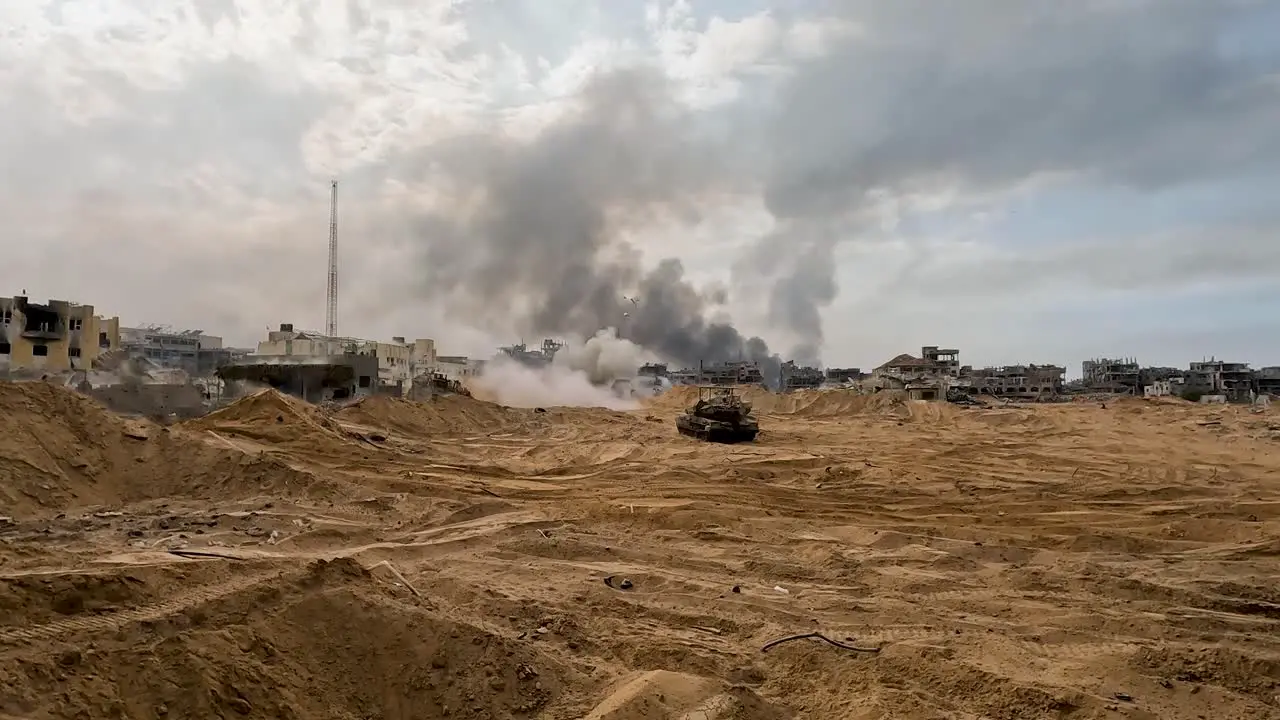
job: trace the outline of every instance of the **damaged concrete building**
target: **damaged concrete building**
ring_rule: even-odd
[[[826,379],[821,369],[814,367],[798,366],[795,361],[786,361],[781,366],[781,379],[780,386],[783,391],[790,391],[806,389],[816,389],[822,386]]]
[[[143,358],[160,367],[181,370],[194,377],[206,377],[214,374],[217,368],[247,354],[223,346],[222,337],[205,334],[200,330],[178,330],[162,325],[120,328],[120,346],[131,354]]]
[[[1140,366],[1135,358],[1102,358],[1087,360],[1082,363],[1082,385],[1089,391],[1136,395],[1142,394],[1142,387]]]
[[[641,377],[658,378],[666,378],[670,375],[667,363],[646,363],[640,367],[637,374]]]
[[[436,358],[434,371],[453,381],[464,383],[483,373],[485,366],[485,360],[464,356],[441,356]]]
[[[370,354],[347,353],[338,355],[281,356],[251,355],[237,362],[220,367],[216,373],[226,384],[225,398],[234,398],[246,394],[264,385],[313,403],[359,397],[376,393],[379,368],[377,358]]]
[[[1050,364],[1041,365],[1031,364],[991,367],[973,370],[969,381],[977,394],[1027,401],[1041,401],[1051,399],[1064,393],[1066,382],[1066,368]]]
[[[922,350],[921,359],[937,367],[942,375],[955,378],[960,375],[961,367],[958,349],[947,349],[936,346],[923,346]]]
[[[925,346],[919,359],[908,354],[899,355],[874,370],[867,382],[872,391],[893,390],[905,390],[911,399],[924,400],[938,400],[946,398],[951,387],[959,383],[962,367],[959,360],[959,349],[941,349],[937,346]]]
[[[31,303],[25,294],[8,298],[0,298],[0,371],[9,374],[27,371],[36,373],[49,371],[90,370],[100,355],[120,348],[119,319],[95,316],[93,306],[53,299],[45,304]]]
[[[523,342],[509,346],[500,347],[501,354],[523,365],[535,368],[544,367],[550,364],[558,352],[566,346],[564,342],[549,338],[543,340],[540,349],[531,349]]]
[[[852,383],[860,381],[866,377],[860,368],[828,368],[825,372],[826,382],[830,384],[843,384]]]
[[[1211,359],[1210,360],[1190,363],[1189,369],[1185,376],[1185,394],[1200,396],[1223,396],[1226,402],[1239,403],[1252,402],[1255,396],[1254,383],[1254,373],[1249,367],[1249,363],[1234,363]]]
[[[394,337],[390,343],[345,337],[330,337],[315,332],[296,330],[292,324],[284,323],[276,331],[269,331],[267,340],[259,341],[255,357],[311,358],[329,358],[354,354],[374,357],[378,368],[375,378],[377,385],[385,390],[406,394],[411,387],[413,378],[438,371],[435,343],[430,339],[418,339],[410,343],[403,337]]]
[[[700,363],[698,369],[685,369],[669,373],[669,380],[676,385],[708,384],[713,385],[765,385],[765,379],[759,363],[751,361],[738,361],[740,362]]]
[[[1260,395],[1267,395],[1273,397],[1280,397],[1280,366],[1268,366],[1256,370],[1254,374],[1255,390]]]

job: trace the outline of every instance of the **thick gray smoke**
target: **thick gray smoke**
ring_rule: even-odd
[[[763,339],[744,337],[731,323],[709,319],[723,301],[723,292],[702,291],[686,278],[680,260],[667,259],[646,271],[637,250],[624,240],[625,231],[667,219],[696,217],[697,207],[715,193],[729,189],[733,176],[715,142],[697,135],[690,113],[674,101],[664,78],[646,71],[624,71],[599,77],[584,91],[575,119],[557,123],[527,143],[489,136],[468,138],[432,153],[432,160],[464,189],[454,212],[427,217],[418,232],[426,241],[427,290],[457,312],[494,328],[522,333],[590,337],[602,328],[621,327],[623,336],[667,361],[693,366],[701,362],[754,359],[776,367],[776,361]]]
[[[609,328],[600,331],[580,346],[571,345],[556,353],[552,365],[557,368],[584,374],[592,385],[603,385],[619,379],[630,380],[636,377],[645,357],[644,349],[629,341],[619,338],[615,329]]]

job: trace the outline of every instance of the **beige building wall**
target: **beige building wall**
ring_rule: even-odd
[[[32,303],[25,297],[0,298],[0,368],[12,371],[58,371],[92,369],[101,354],[119,347],[119,319],[95,317],[93,306],[55,300],[44,304]]]
[[[433,339],[416,339],[414,342],[413,357],[419,374],[426,372],[435,367],[437,358],[436,347]]]
[[[430,339],[418,339],[408,343],[403,337],[394,338],[392,342],[385,342],[339,338],[330,338],[292,330],[292,325],[284,324],[279,330],[269,331],[267,339],[258,343],[256,354],[267,356],[319,356],[336,355],[351,351],[364,355],[373,355],[378,359],[379,382],[385,384],[400,384],[407,389],[413,377],[431,371],[436,365],[435,342]]]

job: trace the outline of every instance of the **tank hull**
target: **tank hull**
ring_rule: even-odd
[[[709,442],[728,444],[754,441],[758,435],[759,427],[753,423],[733,423],[713,421],[695,416],[685,415],[676,419],[677,428],[680,434],[697,439]]]

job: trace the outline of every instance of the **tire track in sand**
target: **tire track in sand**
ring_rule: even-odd
[[[50,640],[65,636],[79,634],[100,634],[114,632],[128,625],[157,620],[177,614],[191,608],[230,596],[282,576],[281,570],[272,571],[246,576],[181,594],[167,601],[149,606],[102,615],[73,617],[42,624],[25,627],[0,629],[0,645],[11,645]]]

